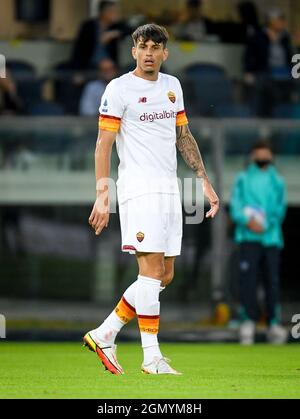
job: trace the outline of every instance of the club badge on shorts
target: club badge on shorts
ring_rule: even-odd
[[[176,99],[176,98],[175,94],[171,91],[168,92],[168,97],[171,102],[174,103],[175,103]]]
[[[136,235],[137,240],[140,242],[142,242],[144,238],[144,233],[140,232],[139,231]]]

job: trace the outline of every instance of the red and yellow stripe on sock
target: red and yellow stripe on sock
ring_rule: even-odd
[[[152,334],[158,334],[160,316],[158,315],[138,315],[138,321],[140,332],[142,332]]]
[[[125,323],[127,323],[135,317],[136,313],[135,308],[128,303],[124,297],[123,295],[121,299],[115,309],[115,311],[119,318]]]
[[[188,120],[186,115],[185,110],[183,110],[178,112],[177,111],[176,120],[176,126],[180,126],[188,124]]]
[[[99,119],[99,129],[102,129],[108,131],[114,132],[118,132],[121,124],[121,118],[120,118],[113,116],[100,114]]]

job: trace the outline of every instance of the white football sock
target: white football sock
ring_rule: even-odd
[[[146,347],[143,348],[144,357],[143,364],[146,365],[151,364],[155,356],[161,358],[162,356],[158,343],[157,345]]]
[[[127,324],[128,320],[122,319],[120,317],[116,312],[115,308],[108,317],[104,321],[95,331],[96,337],[102,342],[106,344],[113,345],[116,337],[119,332],[125,324]],[[136,285],[137,287],[137,281],[133,282],[126,290],[123,295],[126,301],[134,308]],[[118,310],[119,314],[123,314],[122,306],[120,307],[121,302],[119,302],[116,308],[122,309],[121,311]]]
[[[135,299],[137,283],[137,280],[131,284],[126,290],[123,295],[128,303],[133,307],[135,308]]]
[[[103,343],[110,345],[113,345],[116,337],[118,333],[121,329],[126,323],[122,321],[116,313],[117,312],[113,311],[110,314],[98,328],[94,330],[94,331],[96,335],[97,339]]]
[[[102,342],[106,344],[113,345],[116,337],[119,332],[122,328],[127,322],[121,320],[114,309],[108,317],[104,321],[95,331],[96,337]],[[135,309],[135,304],[136,290],[138,282],[137,280],[131,284],[125,291],[123,296],[128,303]],[[160,292],[166,288],[161,286],[160,286]]]
[[[155,356],[162,356],[159,347],[157,336],[159,324],[159,317],[160,309],[159,296],[161,284],[161,281],[156,279],[140,275],[138,275],[136,294],[135,306],[138,319],[141,336],[142,345],[144,352],[144,363],[147,364],[151,362]]]

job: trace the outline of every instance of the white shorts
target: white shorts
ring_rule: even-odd
[[[122,251],[134,254],[137,252],[161,252],[168,256],[175,256],[180,255],[181,250],[182,232],[182,210],[180,194],[156,193],[150,193],[129,199],[123,203],[119,204],[120,222],[122,241]]]

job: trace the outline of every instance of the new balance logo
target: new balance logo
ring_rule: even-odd
[[[138,103],[146,103],[147,102],[147,98],[145,97],[140,97]]]

